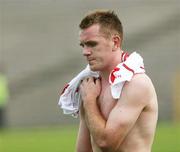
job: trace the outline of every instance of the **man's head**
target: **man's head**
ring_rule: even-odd
[[[95,24],[99,24],[100,26],[100,31],[108,38],[113,34],[118,34],[121,39],[121,43],[123,39],[123,28],[121,22],[118,17],[114,12],[115,11],[96,11],[91,13],[90,13],[82,19],[81,23],[79,25],[80,29],[82,30],[86,29],[91,26]]]
[[[110,70],[119,63],[120,59],[122,36],[123,35],[121,22],[120,21],[117,16],[113,13],[115,12],[105,11],[97,11],[88,15],[81,21],[80,26],[80,45],[82,46],[83,50],[83,54],[86,58],[90,66],[91,70],[96,71],[105,71]]]

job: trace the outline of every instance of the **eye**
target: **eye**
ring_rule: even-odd
[[[90,42],[86,42],[86,45],[89,47],[93,47],[97,46],[98,43],[94,41],[88,41]]]

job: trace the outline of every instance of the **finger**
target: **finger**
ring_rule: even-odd
[[[95,77],[94,79],[94,77],[90,77],[89,80],[90,82],[94,82]]]
[[[83,85],[81,82],[79,86],[80,90],[82,89],[82,85]]]
[[[95,80],[95,84],[100,84],[100,82],[101,82],[99,78],[98,78],[96,79]]]
[[[87,82],[89,78],[88,77],[81,80],[81,84]]]
[[[84,80],[86,80],[86,82],[90,82],[93,81],[93,77],[88,77]]]
[[[90,77],[88,77],[84,79],[87,83],[90,79]]]
[[[82,85],[83,87],[84,81],[84,80],[81,80],[79,85],[81,89]]]
[[[86,79],[85,79],[81,80],[81,81],[79,85],[81,88],[86,84],[84,83],[87,83]]]

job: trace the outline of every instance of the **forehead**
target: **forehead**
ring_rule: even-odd
[[[95,38],[102,36],[102,34],[100,32],[100,26],[96,24],[94,25],[93,25],[89,27],[86,29],[81,30],[79,33],[80,41],[84,41]]]

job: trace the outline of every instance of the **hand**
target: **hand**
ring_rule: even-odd
[[[89,78],[84,79],[81,84],[80,87],[80,92],[83,102],[94,101],[96,101],[97,98],[100,94],[101,90],[101,86],[100,79],[97,79],[93,77],[89,77]]]

